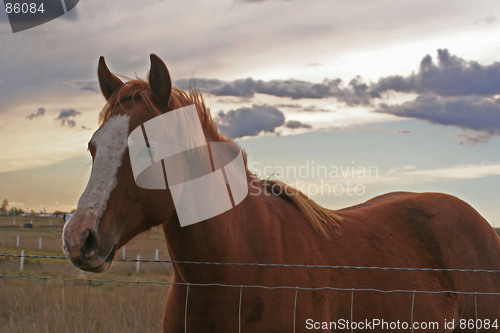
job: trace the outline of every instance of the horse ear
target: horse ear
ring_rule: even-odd
[[[154,96],[155,101],[163,107],[167,107],[170,99],[172,88],[172,84],[171,80],[170,75],[166,66],[162,60],[154,54],[150,55],[151,66],[149,74],[149,84]]]
[[[105,60],[102,55],[99,60],[98,68],[97,73],[98,71],[98,78],[100,89],[107,101],[113,93],[123,85],[123,82],[109,70],[106,64]]]

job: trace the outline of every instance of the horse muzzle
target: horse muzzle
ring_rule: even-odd
[[[114,243],[110,246],[102,246],[95,231],[88,229],[83,232],[77,237],[71,237],[69,230],[65,229],[63,233],[63,250],[65,254],[75,266],[83,270],[98,273],[108,270],[115,255],[117,247],[117,243]]]

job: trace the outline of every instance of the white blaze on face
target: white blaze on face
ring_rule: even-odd
[[[77,208],[71,219],[64,227],[63,237],[70,249],[77,242],[81,233],[87,230],[96,230],[100,219],[103,213],[106,208],[110,193],[117,186],[117,173],[122,163],[124,154],[128,146],[127,141],[130,117],[127,115],[117,115],[108,119],[105,123],[94,135],[91,142],[96,148],[96,156],[94,157],[91,175],[87,186],[78,203]]]

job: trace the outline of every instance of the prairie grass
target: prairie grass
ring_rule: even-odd
[[[23,275],[43,277],[61,277],[71,279],[91,279],[82,281],[67,281],[48,279],[37,279],[21,277],[19,258],[0,258],[0,275],[16,276],[11,278],[0,278],[0,332],[111,332],[160,332],[164,303],[169,286],[152,283],[133,283],[139,281],[148,281],[169,282],[172,274],[171,265],[164,263],[141,263],[139,275],[136,271],[136,262],[114,262],[110,270],[102,274],[96,274],[80,271],[67,260],[26,258]],[[15,227],[12,222],[12,217],[0,217],[0,254],[19,254],[23,248],[27,255],[63,256],[61,249],[61,231],[62,221],[53,219],[52,226],[48,218],[33,219],[33,229],[22,228],[22,223],[32,223],[29,217],[17,217]],[[155,249],[159,249],[159,259],[169,259],[160,228],[154,228],[150,232],[139,236],[126,245],[126,257],[135,260],[138,254],[143,259],[155,259]],[[128,282],[100,282],[95,280],[118,280]],[[20,234],[20,248],[16,247],[16,236]],[[42,250],[38,249],[38,237],[42,237]],[[116,257],[121,259],[122,251],[118,250]]]
[[[164,304],[169,285],[134,283],[138,281],[150,281],[169,282],[171,277],[171,266],[166,263],[141,263],[139,275],[136,271],[136,262],[114,262],[110,270],[102,274],[95,274],[81,271],[72,265],[69,260],[25,258],[24,271],[20,273],[20,258],[0,258],[0,274],[14,277],[0,278],[0,332],[160,332]],[[22,223],[31,223],[30,217],[16,217],[16,226],[12,222],[12,217],[0,217],[0,254],[20,254],[22,249],[28,255],[62,256],[61,243],[62,220],[53,219],[51,226],[48,218],[33,219],[33,229],[22,228]],[[156,228],[147,233],[136,238],[126,246],[126,257],[134,259],[139,255],[144,259],[155,259],[155,250],[159,249],[159,259],[169,259],[161,230]],[[21,275],[48,277],[44,279],[22,277]],[[49,277],[86,280],[64,281]],[[117,280],[128,282],[100,282],[94,280]],[[20,235],[20,248],[16,247],[16,236]],[[38,237],[42,237],[42,250],[39,250]],[[115,257],[121,258],[123,253],[120,249]]]

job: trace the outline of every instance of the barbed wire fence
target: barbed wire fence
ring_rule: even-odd
[[[402,293],[411,295],[410,330],[414,332],[414,312],[415,294],[444,294],[467,295],[474,297],[475,323],[479,319],[477,310],[478,306],[477,298],[481,295],[500,296],[500,292],[489,292],[442,290],[414,290],[398,289],[384,290],[373,288],[343,288],[327,286],[311,287],[280,285],[276,286],[254,285],[244,285],[217,283],[200,283],[135,280],[72,278],[53,276],[39,276],[20,274],[0,274],[0,279],[29,279],[42,281],[40,302],[39,326],[41,331],[43,319],[42,305],[47,281],[54,280],[68,282],[86,282],[84,313],[84,333],[89,332],[89,295],[92,284],[112,283],[133,285],[137,285],[134,309],[134,332],[138,332],[138,290],[141,285],[151,285],[164,286],[181,285],[186,287],[184,315],[184,332],[188,332],[189,302],[189,293],[190,287],[219,287],[239,289],[238,312],[238,333],[241,333],[242,327],[241,313],[242,309],[242,299],[245,289],[288,290],[294,290],[292,322],[293,333],[296,332],[297,299],[300,291],[318,291],[325,290],[350,292],[350,319],[352,323],[354,316],[354,306],[355,294],[366,292],[372,292],[384,294],[391,294]],[[479,273],[500,274],[500,269],[459,269],[437,268],[417,268],[362,266],[317,265],[297,264],[255,263],[187,261],[139,259],[118,259],[114,261],[125,262],[134,262],[200,265],[234,266],[274,267],[320,269],[338,269],[396,271],[441,272]],[[68,260],[67,256],[59,256],[29,255],[21,254],[0,254],[0,258],[17,258],[22,261],[26,258],[37,259]],[[477,325],[474,332],[478,332]],[[355,331],[352,326],[351,332]]]

